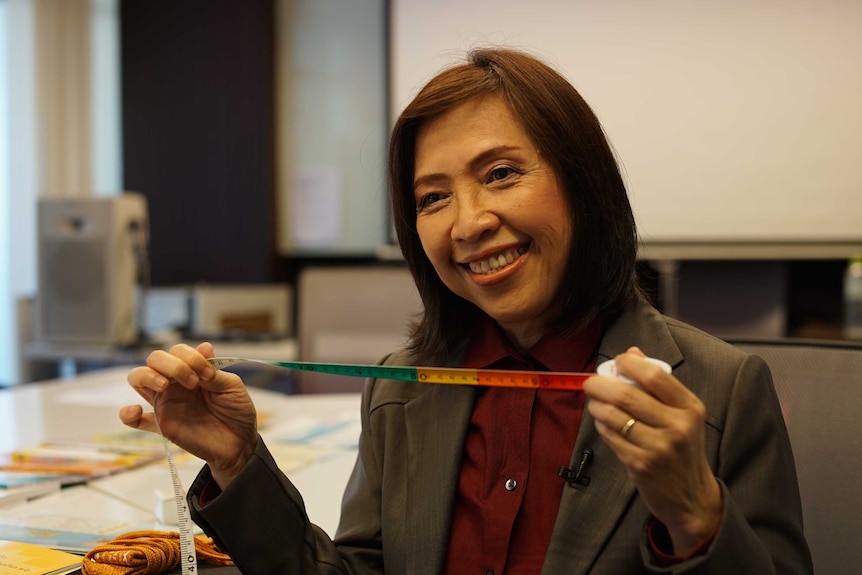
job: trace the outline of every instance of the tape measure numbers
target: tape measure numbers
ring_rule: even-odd
[[[475,385],[497,387],[509,387],[566,390],[582,390],[584,381],[595,374],[575,372],[548,372],[432,367],[416,367],[306,362],[291,362],[259,360],[231,357],[218,357],[209,360],[210,364],[217,369],[248,362],[264,364],[287,369],[363,378],[375,378],[434,384]]]
[[[192,575],[197,573],[197,564],[192,522],[185,494],[171,452],[168,442],[160,428],[156,411],[159,394],[156,394],[153,401],[153,412],[156,428],[162,438],[169,468],[177,511],[180,546],[180,563],[182,575]]]
[[[570,372],[550,372],[434,367],[418,367],[286,361],[263,360],[234,357],[218,357],[209,359],[210,364],[217,369],[243,363],[257,363],[280,368],[354,377],[384,379],[434,384],[474,385],[494,387],[509,387],[566,390],[582,390],[584,381],[594,375],[617,378],[628,383],[635,383],[618,370],[614,359],[606,360],[598,366],[596,373]],[[648,357],[647,360],[658,366],[669,375],[673,370],[669,364],[659,359]]]

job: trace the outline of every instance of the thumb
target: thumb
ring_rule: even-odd
[[[139,405],[131,405],[120,408],[119,417],[123,424],[132,428],[152,432],[156,432],[154,421],[151,414],[144,414],[142,407]]]

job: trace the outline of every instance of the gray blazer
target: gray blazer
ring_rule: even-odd
[[[584,413],[570,465],[576,466],[583,450],[592,449],[595,455],[588,469],[590,484],[565,486],[542,575],[631,575],[639,573],[714,574],[811,574],[812,564],[804,537],[794,462],[780,407],[765,363],[687,325],[665,317],[644,302],[638,302],[608,327],[599,349],[599,361],[609,359],[633,345],[673,366],[675,376],[692,389],[707,406],[706,454],[724,493],[724,521],[706,554],[672,567],[657,566],[643,535],[649,514],[621,463],[600,438],[588,413]],[[464,440],[473,407],[475,389],[469,386],[431,385],[371,380],[366,384],[361,413],[363,427],[357,462],[344,494],[341,521],[334,541],[307,519],[300,494],[278,469],[261,441],[246,469],[220,496],[201,509],[197,496],[211,476],[205,467],[189,491],[193,519],[231,555],[243,573],[383,574],[437,575],[443,568]],[[399,352],[387,358],[384,363],[404,366],[409,359]]]

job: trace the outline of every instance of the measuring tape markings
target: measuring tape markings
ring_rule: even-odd
[[[233,357],[221,357],[208,359],[212,366],[219,369],[237,364],[250,362],[288,369],[364,378],[377,378],[433,384],[449,384],[566,390],[582,390],[585,380],[594,375],[616,378],[629,383],[635,382],[618,371],[614,359],[606,360],[597,367],[596,373],[478,369],[438,367],[418,367],[375,365],[262,360]],[[668,374],[673,373],[670,364],[658,359],[649,357],[644,359],[657,365]]]
[[[434,367],[416,367],[306,362],[293,362],[262,360],[228,357],[210,358],[211,365],[218,369],[246,362],[257,363],[288,369],[354,377],[391,379],[402,381],[437,384],[474,385],[497,387],[531,388],[565,390],[582,390],[584,381],[595,374],[575,372],[547,372]]]
[[[197,573],[197,562],[192,523],[187,501],[167,439],[161,431],[156,410],[159,394],[157,393],[153,400],[153,414],[157,432],[161,435],[168,463],[177,511],[180,546],[180,559],[182,575],[191,575]]]

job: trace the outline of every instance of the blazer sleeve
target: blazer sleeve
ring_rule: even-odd
[[[766,364],[758,356],[746,355],[739,366],[724,421],[708,423],[708,442],[713,443],[711,464],[720,483],[724,499],[724,511],[721,525],[712,543],[705,554],[669,567],[658,567],[644,540],[641,546],[644,561],[651,573],[670,573],[682,575],[753,573],[807,575],[814,571],[803,532],[802,515],[793,456],[780,405]]]
[[[216,543],[223,550],[229,554],[241,572],[279,575],[307,573],[331,575],[348,573],[325,532],[308,521],[300,494],[279,469],[264,443],[259,439],[254,454],[240,475],[220,494],[205,506],[200,505],[200,494],[212,478],[208,465],[203,468],[189,490],[188,500],[192,518]]]
[[[190,487],[188,499],[193,519],[233,560],[241,572],[257,574],[377,575],[383,573],[383,555],[380,532],[379,489],[374,465],[367,464],[375,458],[369,437],[366,393],[363,398],[363,430],[360,436],[359,455],[347,487],[336,543],[321,529],[309,521],[300,493],[279,468],[262,440],[258,439],[254,454],[238,477],[220,494],[204,506],[200,505],[200,494],[213,477],[206,465]]]

